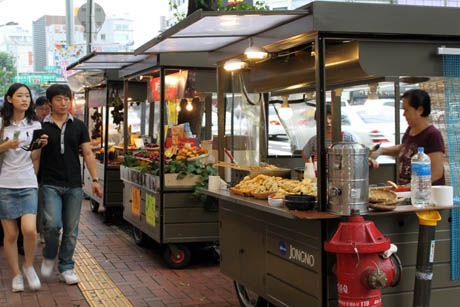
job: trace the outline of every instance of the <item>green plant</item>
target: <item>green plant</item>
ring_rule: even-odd
[[[269,10],[269,8],[266,4],[265,1],[259,0],[255,1],[253,5],[243,2],[232,4],[225,6],[223,4],[223,0],[218,0],[218,10],[221,11],[240,11],[247,10],[262,11]]]
[[[175,23],[177,23],[186,18],[186,13],[180,12],[178,6],[173,0],[169,0],[169,2],[168,4],[171,11],[173,11],[173,16],[175,20]]]
[[[124,153],[123,160],[122,165],[123,165],[127,167],[136,167],[140,165],[139,160],[132,155],[133,154],[129,152],[125,154]]]
[[[204,166],[200,175],[200,179],[196,185],[195,185],[193,194],[191,195],[196,199],[197,199],[201,201],[205,201],[207,196],[201,192],[201,189],[205,189],[208,188],[209,178],[209,176],[215,175],[217,174],[217,170],[210,164]]]
[[[7,90],[10,85],[14,82],[14,78],[16,75],[16,68],[15,59],[13,55],[2,51],[1,53],[0,51],[0,97],[3,97]]]

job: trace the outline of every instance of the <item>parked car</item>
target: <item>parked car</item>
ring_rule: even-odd
[[[341,114],[342,130],[349,132],[355,137],[356,141],[370,147],[376,144],[380,143],[384,146],[392,146],[395,142],[394,113],[394,107],[389,106],[381,105],[372,107],[363,105],[355,106],[343,106],[341,109]],[[316,122],[314,119],[314,107],[306,106],[303,111],[296,111],[293,117],[285,124],[287,129],[292,150],[300,150],[310,138],[316,135]],[[407,123],[401,112],[400,119],[401,136],[407,128]]]
[[[279,136],[286,136],[286,132],[277,114],[273,105],[269,105],[268,124],[268,135],[269,139],[276,138]]]

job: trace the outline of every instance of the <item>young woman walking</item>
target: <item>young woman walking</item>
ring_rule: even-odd
[[[25,84],[15,83],[8,90],[5,96],[0,125],[1,130],[0,135],[0,155],[3,155],[3,162],[0,167],[0,218],[4,232],[4,253],[13,276],[12,285],[13,292],[24,291],[24,276],[31,290],[38,290],[42,287],[33,265],[36,248],[36,216],[38,199],[37,192],[38,187],[36,173],[40,156],[40,149],[31,151],[28,150],[34,134],[34,130],[41,129],[41,124],[36,119],[30,90]],[[25,259],[22,268],[22,274],[19,265],[17,241],[19,231],[16,219],[21,218],[21,229],[24,239]],[[40,148],[47,144],[47,136],[43,135],[39,139]]]

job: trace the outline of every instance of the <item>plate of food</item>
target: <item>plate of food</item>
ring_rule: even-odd
[[[405,200],[404,198],[399,198],[396,193],[387,188],[370,188],[369,191],[369,207],[375,210],[380,211],[390,211],[394,210],[399,203]]]

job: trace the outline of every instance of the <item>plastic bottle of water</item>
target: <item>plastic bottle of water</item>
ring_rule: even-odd
[[[431,206],[431,161],[428,155],[424,153],[424,147],[418,147],[418,152],[412,157],[411,162],[411,202],[413,206],[418,207],[426,207]]]

